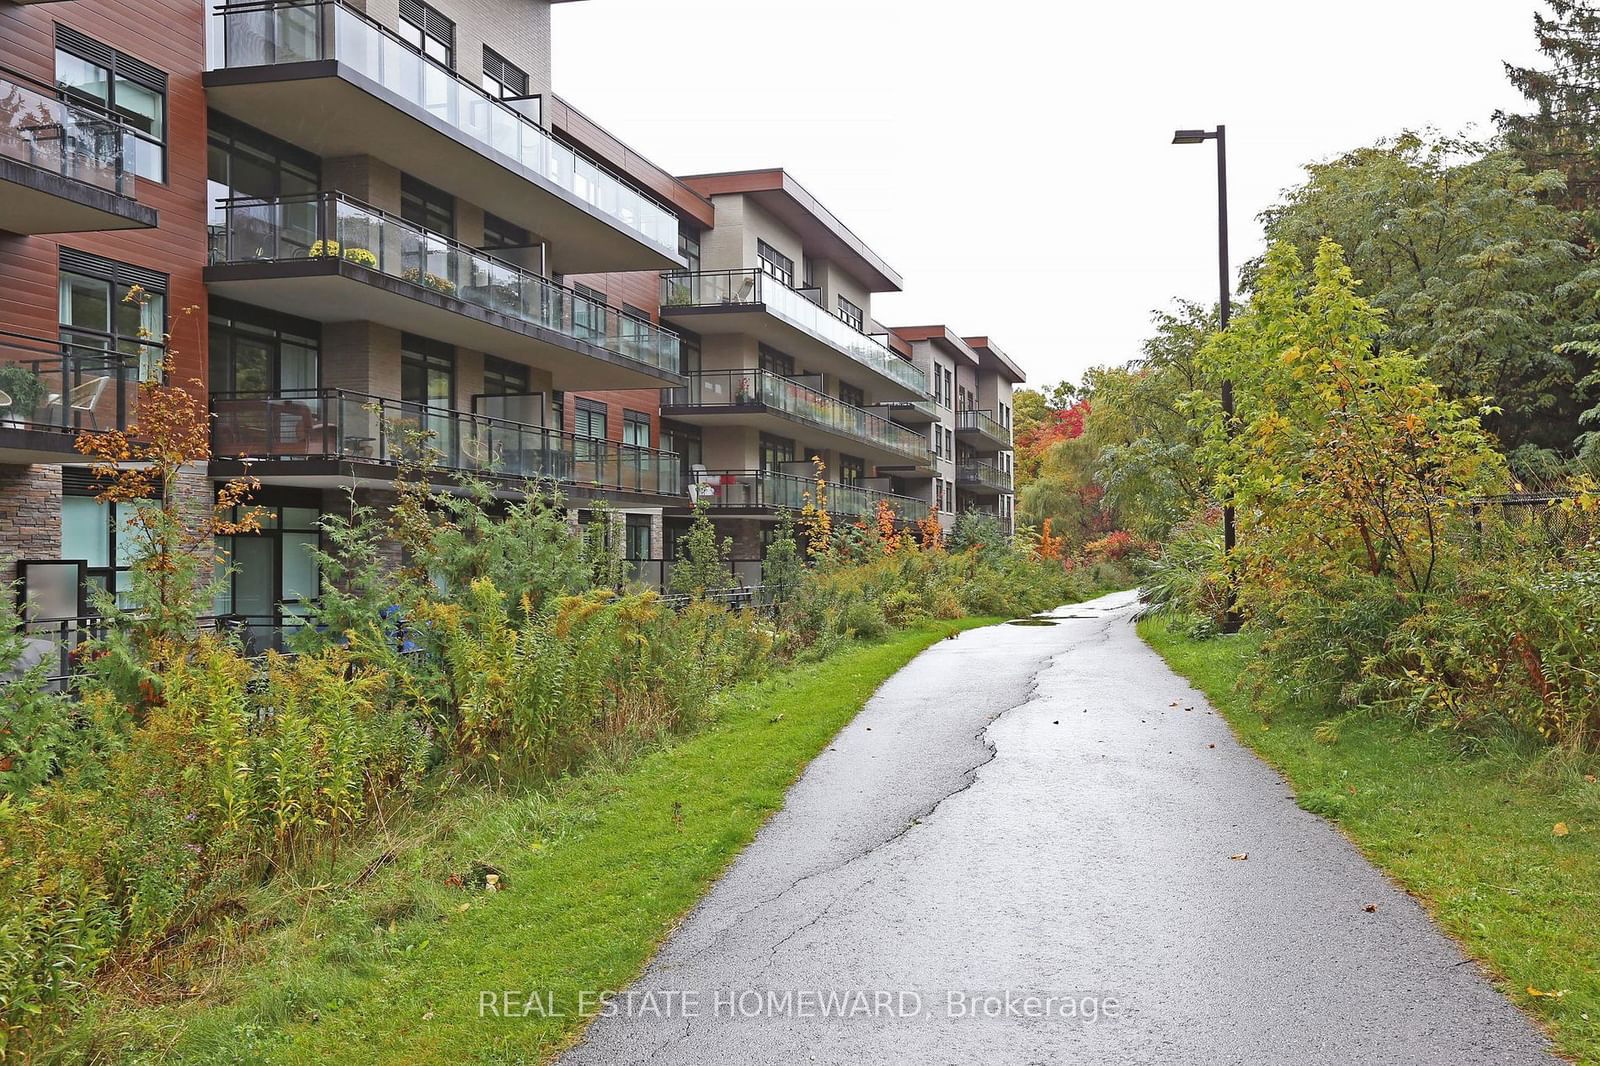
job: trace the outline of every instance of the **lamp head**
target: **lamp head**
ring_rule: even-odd
[[[1202,130],[1189,129],[1175,130],[1171,144],[1198,144],[1215,137],[1215,132]]]

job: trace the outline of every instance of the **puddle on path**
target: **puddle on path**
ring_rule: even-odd
[[[1056,620],[1044,618],[1029,617],[1010,620],[1005,624],[1017,626],[1053,626],[1057,624]]]

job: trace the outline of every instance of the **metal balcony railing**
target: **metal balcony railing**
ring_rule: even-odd
[[[975,486],[1005,493],[1011,492],[1012,482],[1010,475],[989,463],[973,460],[967,460],[959,463],[957,467],[957,487]]]
[[[249,459],[293,459],[326,458],[385,463],[417,458],[423,446],[431,450],[440,467],[496,476],[545,480],[568,485],[668,496],[683,495],[683,477],[676,453],[582,436],[499,418],[338,390],[323,389],[241,393],[212,393],[213,449],[218,457]]]
[[[816,479],[767,470],[696,470],[693,475],[696,496],[709,508],[768,508],[798,511],[817,498]],[[823,487],[827,512],[846,516],[867,516],[875,514],[880,501],[889,504],[900,518],[907,521],[922,520],[930,512],[927,501],[852,484],[825,482]]]
[[[235,199],[218,202],[220,221],[212,224],[210,258],[213,264],[340,259],[458,300],[593,344],[628,360],[675,374],[680,366],[679,336],[671,331],[621,313],[550,280],[339,193],[323,192],[271,199]]]
[[[992,417],[989,411],[970,408],[957,412],[957,432],[977,432],[996,440],[1010,443],[1012,434],[1006,427]]]
[[[710,370],[689,374],[686,387],[662,389],[662,406],[701,408],[734,408],[759,405],[802,421],[919,461],[929,457],[929,445],[927,437],[792,379],[761,369]]]
[[[424,56],[395,33],[350,6],[329,0],[266,0],[262,2],[227,4],[213,9],[208,27],[210,61],[213,69],[265,66],[335,59],[443,123],[489,157],[504,157],[537,174],[601,212],[619,227],[675,252],[678,238],[677,217],[665,207],[553,137],[514,105],[494,98],[453,71]]]
[[[155,346],[142,346],[144,354],[109,351],[95,346],[61,342],[0,331],[0,430],[7,427],[72,434],[87,430],[125,429],[129,424],[141,375],[159,373],[160,350]]]
[[[131,199],[135,190],[135,175],[131,165],[135,148],[134,134],[114,116],[63,100],[57,91],[0,67],[0,156]]]
[[[792,288],[760,270],[677,272],[662,275],[661,305],[668,307],[720,307],[743,304],[764,306],[768,312],[823,341],[856,362],[906,388],[926,395],[926,377],[922,370]]]

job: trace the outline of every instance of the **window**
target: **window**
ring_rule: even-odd
[[[532,391],[529,366],[485,354],[483,391],[474,400],[474,411],[492,417],[501,418],[527,425],[540,426],[544,425],[543,392]]]
[[[794,281],[794,262],[763,240],[758,240],[758,257],[762,271],[792,288]]]
[[[795,462],[795,443],[792,439],[784,438],[762,433],[760,437],[760,453],[761,469],[769,471],[781,471],[782,464]]]
[[[932,427],[932,448],[933,454],[938,457],[943,455],[942,445],[943,435],[940,427],[936,425]]]
[[[165,307],[167,276],[64,247],[59,252],[58,315],[61,339],[64,343],[138,357],[140,380],[149,380],[159,372],[165,356]]]
[[[210,300],[209,334],[210,388],[213,393],[246,392],[270,392],[317,389],[319,382],[320,324],[215,297]]]
[[[955,452],[953,431],[946,427],[943,431],[945,439],[945,454],[948,456],[953,456]]]
[[[208,114],[208,223],[218,227],[226,220],[220,202],[232,198],[268,198],[288,197],[317,192],[319,185],[320,159],[219,114]],[[316,240],[316,204],[309,202],[283,206],[280,227],[292,241],[294,232],[301,232],[303,248]]]
[[[866,465],[865,460],[857,457],[841,454],[839,458],[839,471],[840,483],[848,485],[856,485],[865,480],[866,472]]]
[[[935,479],[934,483],[935,493],[935,510],[941,512],[945,511],[944,481],[940,479]]]
[[[607,421],[608,409],[606,404],[591,400],[580,396],[575,402],[575,417],[573,431],[576,436],[604,440],[607,434]]]
[[[795,371],[793,357],[765,345],[759,345],[759,361],[760,369],[786,378],[794,376]]]
[[[137,59],[110,48],[70,28],[57,25],[55,60],[57,85],[69,99],[115,115],[134,132],[134,155],[123,164],[139,176],[155,182],[166,182],[166,116],[167,74]]]
[[[564,432],[566,423],[565,410],[565,393],[561,391],[553,391],[551,399],[551,415],[553,428],[559,432]]]
[[[624,302],[618,318],[618,333],[623,351],[635,350],[632,346],[637,346],[637,350],[647,350],[650,343],[651,320],[650,312]]]
[[[588,339],[603,339],[607,333],[607,303],[605,294],[581,283],[574,283],[572,287],[577,297],[574,301],[573,312],[573,328],[576,336]]]
[[[401,180],[401,217],[405,220],[446,237],[454,237],[454,199],[451,195],[408,175],[403,174]]]
[[[455,455],[456,422],[448,412],[454,409],[454,349],[450,345],[409,334],[403,334],[401,345],[401,401],[419,406],[406,413],[415,420],[414,429],[429,434],[428,445],[441,453],[449,464]]]
[[[520,98],[528,96],[529,80],[527,74],[485,45],[483,49],[482,76],[481,82],[484,90],[496,99]]]
[[[643,447],[650,447],[650,415],[644,412],[625,409],[623,415],[623,443]]]
[[[313,494],[300,505],[275,505],[268,501],[262,508],[265,512],[259,533],[218,538],[217,546],[224,558],[218,569],[231,564],[232,572],[221,577],[216,587],[215,613],[220,617],[234,615],[242,622],[247,645],[253,653],[282,647],[281,634],[303,623],[320,591],[320,575],[314,552],[319,546],[321,515]]]
[[[701,263],[701,250],[699,237],[698,233],[692,233],[686,228],[680,228],[678,249],[680,257],[684,259],[690,272],[699,272]]]
[[[399,0],[399,35],[416,50],[448,68],[454,69],[455,26],[453,22],[428,5],[417,0]]]
[[[518,248],[530,247],[535,243],[527,230],[485,211],[484,218],[484,237],[481,247],[485,249]]]
[[[660,423],[659,436],[660,441],[659,446],[662,450],[678,454],[680,471],[686,474],[695,466],[704,464],[701,428],[663,418]]]
[[[865,395],[863,390],[849,384],[841,382],[839,386],[839,399],[848,404],[858,407],[865,407]]]
[[[686,375],[698,373],[701,368],[701,358],[702,352],[700,338],[696,334],[686,331],[679,331],[680,363],[681,372]]]
[[[839,316],[856,330],[862,331],[864,323],[864,313],[861,307],[841,295],[837,298],[838,302]]]
[[[649,515],[625,514],[625,559],[636,562],[651,559],[651,519]]]

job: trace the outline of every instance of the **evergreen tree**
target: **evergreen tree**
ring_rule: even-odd
[[[1521,157],[1530,173],[1557,169],[1568,181],[1563,205],[1583,211],[1595,205],[1600,192],[1600,68],[1600,12],[1590,0],[1547,0],[1551,14],[1534,13],[1535,29],[1539,50],[1551,63],[1544,69],[1504,64],[1509,81],[1534,105],[1530,114],[1496,113],[1495,118],[1509,147]]]

